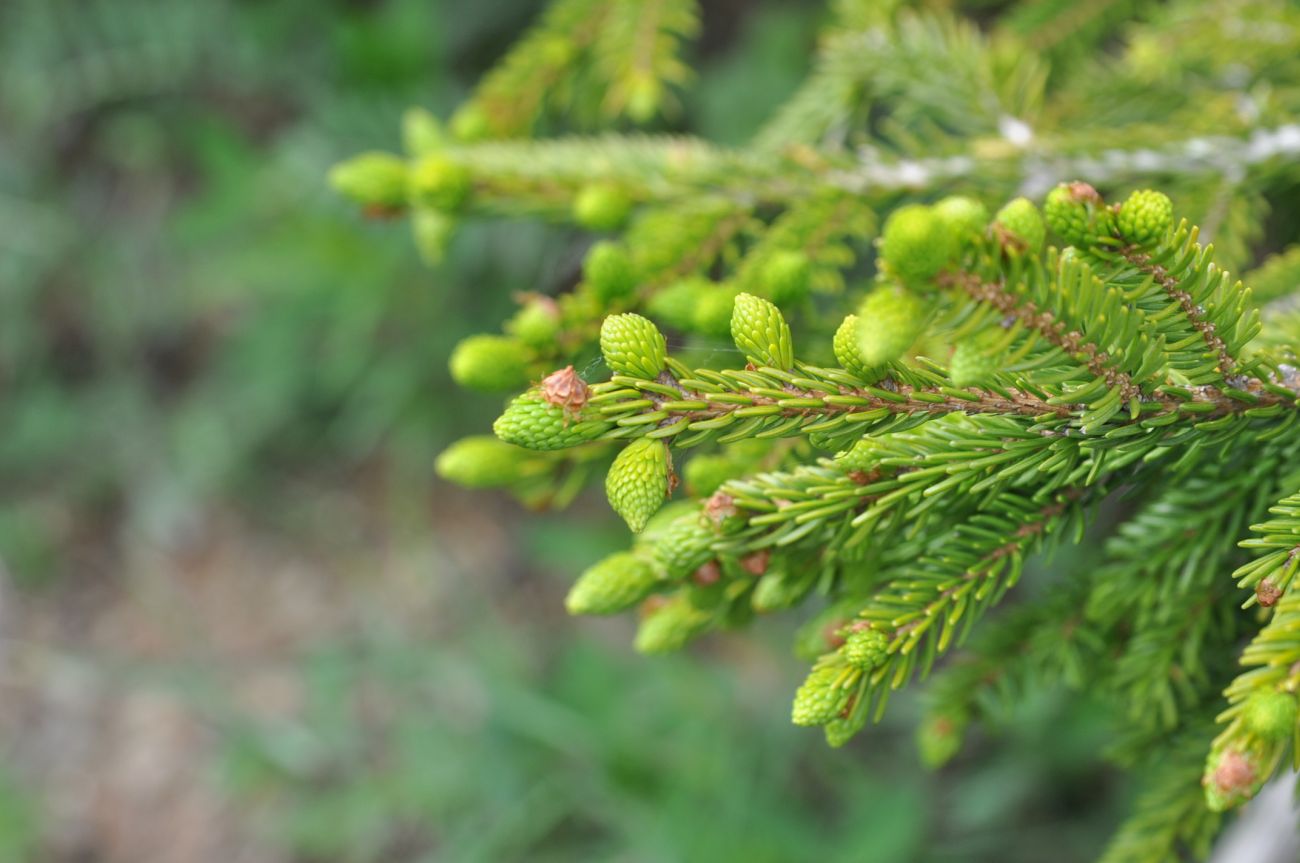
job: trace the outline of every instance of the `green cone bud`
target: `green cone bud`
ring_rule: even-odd
[[[883,664],[887,657],[887,648],[890,640],[885,634],[875,629],[861,629],[848,632],[840,652],[850,666],[866,671],[870,671]]]
[[[712,545],[718,535],[706,524],[697,509],[675,519],[653,536],[653,544],[648,546],[651,554],[662,567],[667,578],[674,580],[684,579],[714,556]],[[647,533],[646,540],[652,539]]]
[[[601,615],[619,613],[644,599],[659,582],[651,563],[630,552],[619,552],[605,558],[584,571],[569,591],[565,601],[568,612],[574,615]]]
[[[1121,207],[1117,220],[1117,228],[1125,240],[1140,245],[1150,245],[1161,239],[1170,228],[1173,220],[1172,203],[1166,195],[1157,191],[1149,190],[1140,190],[1132,193]]]
[[[1044,204],[1043,213],[1047,226],[1067,243],[1082,248],[1097,245],[1113,236],[1115,224],[1114,215],[1093,187],[1083,182],[1061,183],[1049,193]]]
[[[487,115],[481,107],[472,103],[467,103],[457,110],[452,116],[450,124],[451,131],[456,140],[463,142],[470,143],[486,139],[492,136],[491,124]]]
[[[448,212],[455,212],[466,202],[472,190],[472,176],[467,168],[438,153],[423,156],[415,165],[410,176],[410,193],[414,202]]]
[[[982,235],[989,221],[988,209],[979,201],[966,196],[956,195],[943,198],[934,205],[934,213],[947,225],[949,230],[962,242]]]
[[[331,168],[328,179],[334,189],[363,206],[376,206],[386,208],[400,208],[406,204],[408,173],[406,162],[398,156],[380,152],[367,152],[356,156]]]
[[[958,343],[950,359],[949,374],[954,385],[958,387],[967,387],[987,382],[999,369],[998,357],[989,353],[984,340],[972,336]]]
[[[493,430],[501,440],[533,450],[553,450],[567,448],[596,439],[612,427],[611,423],[595,419],[584,418],[580,413],[576,414],[562,406],[546,401],[538,390],[532,390],[515,398],[494,424]]]
[[[701,277],[689,277],[669,284],[652,295],[647,303],[647,310],[652,317],[672,327],[683,330],[693,330],[696,310],[706,297],[718,288],[708,279]]]
[[[683,478],[687,489],[692,496],[705,498],[711,495],[726,482],[744,475],[747,467],[726,455],[695,455],[686,465],[683,471]]]
[[[653,74],[643,71],[639,71],[633,75],[627,87],[627,94],[625,113],[636,124],[643,125],[653,119],[663,100],[665,89],[662,82]]]
[[[812,573],[806,572],[795,574],[784,568],[773,568],[764,573],[759,579],[751,596],[751,606],[756,613],[770,613],[792,607],[805,597],[813,587],[815,579]]]
[[[432,209],[418,207],[413,210],[411,215],[413,240],[418,253],[425,264],[429,266],[436,266],[444,260],[449,243],[455,228],[455,220],[445,213]]]
[[[583,278],[599,299],[606,302],[624,297],[632,292],[636,284],[635,270],[630,256],[624,247],[612,241],[602,241],[594,244],[588,252],[583,264]]]
[[[1042,248],[1045,238],[1046,230],[1042,217],[1034,204],[1026,198],[1020,196],[1006,204],[996,215],[994,221],[995,231],[1005,246],[1009,245],[1036,255]]]
[[[726,337],[730,332],[731,321],[737,291],[730,285],[723,284],[703,292],[694,306],[689,329],[697,333],[714,337]]]
[[[847,315],[837,329],[833,337],[833,350],[837,363],[847,371],[869,382],[873,381],[878,375],[864,360],[859,345],[859,319],[857,315]]]
[[[792,709],[792,720],[795,725],[804,726],[824,725],[838,718],[849,704],[860,676],[856,671],[848,669],[841,663],[822,661],[815,666],[796,693]]]
[[[778,306],[783,306],[797,302],[807,296],[811,282],[812,272],[812,263],[804,252],[793,250],[779,250],[771,254],[762,266],[761,279],[764,293]]]
[[[530,473],[530,461],[537,458],[524,449],[507,443],[491,436],[479,435],[464,438],[453,443],[438,456],[435,462],[435,470],[442,478],[468,488],[491,488],[509,485]]]
[[[403,148],[411,157],[420,157],[436,151],[444,147],[447,142],[447,135],[438,119],[428,110],[418,107],[410,107],[403,113],[401,125]]]
[[[885,222],[879,245],[880,259],[886,270],[906,283],[915,284],[928,282],[957,255],[959,237],[933,208],[913,203],[895,210]]]
[[[591,230],[606,231],[618,228],[627,220],[633,205],[631,198],[621,189],[614,185],[602,183],[587,185],[580,190],[573,203],[573,217],[578,224]]]
[[[544,348],[554,343],[560,329],[560,312],[555,301],[547,297],[531,296],[506,325],[506,330],[512,335],[528,346],[535,348]]]
[[[467,337],[456,346],[452,353],[449,364],[453,379],[461,386],[482,391],[502,391],[514,389],[527,383],[529,355],[527,348],[517,339],[501,336],[484,334]]]
[[[838,454],[835,458],[835,464],[846,472],[859,471],[868,471],[878,467],[881,456],[881,448],[877,439],[869,437],[864,437],[847,450]]]
[[[1213,750],[1210,754],[1202,781],[1205,789],[1207,806],[1213,811],[1220,812],[1238,806],[1254,797],[1267,777],[1255,753],[1230,748],[1222,750]]]
[[[731,318],[731,334],[736,345],[755,366],[768,366],[785,370],[793,369],[794,359],[790,328],[778,308],[768,301],[747,293],[741,293],[736,297]]]
[[[928,767],[936,769],[947,763],[960,751],[969,717],[961,713],[934,713],[926,716],[917,730],[916,739],[921,761]]]
[[[865,727],[867,716],[866,711],[854,711],[853,715],[846,718],[836,718],[825,724],[823,730],[827,744],[833,748],[840,748],[850,741],[853,737]]]
[[[924,329],[926,318],[925,306],[919,298],[902,287],[891,285],[882,285],[866,296],[858,311],[858,351],[863,363],[868,366],[879,366],[902,358]]]
[[[1250,697],[1245,704],[1242,715],[1243,723],[1247,730],[1267,740],[1283,740],[1291,736],[1296,730],[1297,714],[1297,699],[1292,693],[1273,691],[1258,693]]]
[[[641,622],[635,637],[634,648],[643,654],[661,654],[679,650],[694,637],[709,627],[712,619],[708,613],[693,606],[685,595],[679,595],[669,599],[663,604],[649,613]]]
[[[665,337],[651,321],[637,314],[628,313],[608,316],[603,322],[600,332],[600,347],[606,363],[613,373],[650,380],[656,379],[664,369],[667,355]]]
[[[611,506],[624,520],[634,533],[643,530],[647,521],[662,505],[668,494],[670,465],[667,447],[661,440],[640,438],[627,445],[617,456],[606,477],[606,493]]]

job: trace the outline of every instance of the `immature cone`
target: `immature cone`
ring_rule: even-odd
[[[796,693],[792,709],[792,720],[795,725],[804,726],[824,725],[838,717],[848,705],[854,689],[845,683],[856,683],[858,677],[847,673],[842,664],[823,662],[814,667]]]
[[[628,313],[608,316],[603,323],[600,332],[600,347],[606,363],[615,374],[653,380],[664,370],[666,359],[666,339],[651,321],[637,314]]]
[[[450,122],[450,128],[453,135],[458,141],[469,143],[483,140],[492,136],[491,122],[485,111],[479,105],[468,103],[459,108],[452,116]]]
[[[710,296],[717,288],[714,283],[704,277],[692,276],[671,283],[654,293],[647,302],[647,312],[656,319],[674,328],[685,330],[694,330],[697,310],[706,297]]]
[[[833,748],[840,748],[850,741],[866,724],[867,714],[863,711],[855,711],[851,705],[845,709],[851,715],[838,717],[825,724],[823,730],[827,744]]]
[[[685,578],[714,556],[712,546],[717,536],[714,530],[706,524],[697,510],[676,518],[655,536],[655,542],[649,547],[651,553],[663,569],[667,578],[677,580]]]
[[[833,337],[833,350],[837,363],[847,371],[872,383],[876,376],[874,370],[864,361],[859,344],[859,336],[860,328],[858,315],[847,315],[837,329]]]
[[[579,192],[573,203],[573,216],[577,223],[591,230],[604,231],[620,227],[626,220],[631,211],[633,203],[629,196],[618,186],[602,183],[586,185]]]
[[[531,296],[505,326],[507,331],[528,346],[535,348],[544,348],[554,342],[559,331],[560,323],[560,311],[555,301],[547,296]]]
[[[410,194],[416,203],[449,212],[457,211],[468,198],[472,189],[472,176],[467,168],[438,153],[423,156],[412,170],[410,181]]]
[[[926,318],[926,310],[920,299],[902,287],[884,284],[866,296],[858,310],[858,350],[863,362],[869,367],[901,359],[923,330]]]
[[[410,156],[419,157],[436,151],[447,145],[447,134],[436,117],[426,109],[418,107],[410,107],[403,113],[401,124],[403,148]]]
[[[1172,225],[1172,203],[1166,195],[1157,191],[1149,190],[1140,190],[1132,193],[1121,207],[1117,220],[1117,227],[1124,239],[1139,245],[1149,245],[1161,239]]]
[[[630,256],[625,248],[617,243],[609,241],[601,241],[592,246],[584,259],[583,268],[584,281],[601,300],[608,301],[626,296],[632,292],[636,283],[635,269]]]
[[[994,221],[995,234],[1005,246],[1035,254],[1040,251],[1044,243],[1046,230],[1041,215],[1033,203],[1026,198],[1020,196],[1006,204],[996,215]]]
[[[989,221],[989,212],[983,203],[966,196],[956,195],[946,197],[937,202],[933,208],[934,212],[947,226],[949,230],[961,241],[973,239],[983,233]]]
[[[514,389],[526,383],[528,379],[529,350],[518,339],[502,336],[484,334],[466,337],[454,349],[448,363],[453,378],[460,386],[483,391],[501,391]]]
[[[790,328],[778,308],[768,301],[747,293],[740,293],[735,300],[731,320],[731,334],[736,345],[754,365],[772,367],[785,370],[793,368],[794,360]]]
[[[1266,778],[1263,774],[1257,756],[1253,753],[1230,748],[1211,753],[1203,780],[1208,808],[1217,812],[1235,807],[1253,798]]]
[[[930,280],[955,257],[958,250],[959,238],[946,221],[930,207],[913,203],[895,210],[885,222],[879,245],[880,258],[888,271],[909,284],[923,283]]]
[[[883,664],[887,657],[887,648],[890,640],[884,633],[874,629],[855,629],[848,634],[839,652],[850,666],[866,671],[872,670]]]
[[[530,455],[528,451],[490,436],[482,435],[466,437],[453,443],[438,456],[435,462],[435,470],[442,478],[468,488],[490,488],[509,485],[528,473],[529,461],[538,457]]]
[[[990,354],[979,339],[972,337],[959,342],[953,352],[949,366],[949,376],[956,387],[965,387],[987,382],[998,370],[997,357]]]
[[[726,337],[729,333],[735,300],[738,292],[730,285],[722,284],[701,293],[694,305],[689,326],[685,328],[700,334],[715,337]]]
[[[847,473],[858,471],[869,471],[879,466],[881,455],[881,449],[879,441],[875,438],[865,437],[855,442],[851,448],[836,455],[835,460],[835,465]]]
[[[1089,183],[1077,182],[1062,183],[1049,192],[1044,204],[1043,213],[1047,226],[1067,243],[1083,248],[1097,245],[1114,234],[1115,218],[1113,213],[1105,204],[1099,193]]]
[[[1246,729],[1264,739],[1272,741],[1280,741],[1289,737],[1296,731],[1297,715],[1297,699],[1292,693],[1272,691],[1257,693],[1248,699],[1243,709],[1242,718]]]
[[[931,768],[941,767],[953,758],[960,750],[968,721],[968,717],[963,713],[941,712],[927,715],[917,729],[916,740],[922,763]]]
[[[712,616],[691,604],[686,595],[679,595],[669,599],[649,612],[641,622],[635,637],[634,646],[637,651],[646,654],[661,654],[678,650],[694,637],[708,628]]]
[[[799,301],[807,295],[811,281],[812,271],[811,261],[804,252],[793,250],[781,250],[773,253],[762,266],[761,279],[766,294],[778,307]]]
[[[760,577],[751,595],[750,601],[752,609],[759,613],[769,613],[792,607],[802,599],[813,587],[814,579],[805,574],[796,575],[783,568],[775,568],[769,570]]]
[[[669,491],[669,474],[671,470],[667,447],[661,440],[641,438],[632,442],[618,454],[606,477],[606,493],[612,507],[624,520],[634,533],[640,533],[649,519],[662,505]]]
[[[702,498],[710,496],[725,482],[743,476],[746,471],[745,466],[724,455],[695,455],[686,465],[682,473],[686,488],[692,496]]]
[[[611,423],[595,419],[583,418],[580,412],[573,412],[563,406],[546,400],[540,391],[535,389],[516,397],[494,424],[493,430],[502,441],[535,450],[553,450],[571,447],[597,438],[612,427]]]
[[[380,152],[363,153],[336,165],[329,172],[329,182],[338,191],[361,205],[385,208],[399,208],[405,205],[407,198],[407,181],[408,169],[405,161],[397,156]]]
[[[584,571],[569,591],[565,601],[568,612],[575,615],[601,615],[618,613],[631,607],[646,597],[659,581],[651,563],[630,552],[619,552],[605,558]]]

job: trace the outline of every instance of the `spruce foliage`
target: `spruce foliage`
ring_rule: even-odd
[[[459,444],[439,465],[448,478],[478,487],[496,482],[538,503],[545,487],[572,490],[573,465],[615,460],[607,485],[613,506],[638,533],[630,548],[592,566],[569,597],[571,612],[608,614],[642,601],[637,647],[653,654],[800,604],[817,607],[796,647],[813,665],[794,699],[793,718],[840,745],[883,713],[894,691],[934,673],[919,741],[925,761],[939,765],[958,753],[965,729],[1048,679],[1105,701],[1115,717],[1114,761],[1135,768],[1146,790],[1103,858],[1111,863],[1204,856],[1226,810],[1247,801],[1287,758],[1300,758],[1297,570],[1300,566],[1300,376],[1298,372],[1300,260],[1292,244],[1240,279],[1263,235],[1267,193],[1300,180],[1300,11],[1281,0],[1117,4],[1103,15],[1071,3],[1015,2],[988,33],[956,14],[845,0],[834,4],[808,79],[746,147],[723,148],[695,138],[631,132],[540,136],[565,111],[574,126],[652,121],[686,77],[680,51],[697,26],[693,3],[557,0],[453,118],[447,133],[428,120],[418,148],[409,144],[404,197],[395,160],[366,153],[335,172],[335,185],[360,203],[453,223],[485,215],[569,221],[597,234],[576,285],[552,299],[541,338],[517,323],[500,336],[475,336],[452,358],[459,377],[476,388],[519,389],[494,428],[509,450]],[[519,465],[518,472],[468,466],[475,454]],[[656,511],[678,484],[672,465],[684,463],[683,501]]]

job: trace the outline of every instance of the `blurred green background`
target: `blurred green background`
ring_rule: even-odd
[[[329,164],[366,147],[395,148],[401,110],[419,104],[444,117],[540,7],[517,0],[4,0],[0,5],[0,613],[0,861],[972,861],[1090,860],[1122,812],[1126,789],[1096,763],[1108,733],[1094,714],[1067,712],[1045,692],[939,774],[923,773],[910,741],[916,703],[900,699],[885,724],[838,753],[788,722],[788,700],[804,671],[788,653],[790,624],[764,623],[752,637],[717,637],[679,658],[645,660],[630,653],[630,621],[566,620],[560,602],[571,575],[620,544],[624,530],[597,494],[578,499],[578,517],[527,513],[503,496],[465,493],[432,477],[432,457],[452,439],[487,428],[500,402],[453,389],[445,365],[453,343],[506,317],[514,291],[553,290],[574,278],[585,240],[557,229],[512,222],[463,230],[443,268],[424,269],[401,222],[365,221],[324,185]],[[704,36],[694,49],[700,79],[668,126],[728,142],[743,141],[807,72],[821,4],[719,0],[705,3]]]

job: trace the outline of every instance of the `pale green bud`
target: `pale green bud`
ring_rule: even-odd
[[[583,264],[583,276],[585,281],[599,298],[606,302],[627,296],[636,287],[636,274],[632,260],[626,249],[619,244],[611,241],[602,241],[594,244],[588,252]]]
[[[1297,715],[1297,697],[1289,692],[1270,691],[1253,694],[1245,703],[1242,714],[1243,723],[1248,730],[1266,740],[1282,740],[1290,737],[1296,731]]]
[[[910,284],[926,283],[939,273],[957,254],[960,239],[951,226],[930,207],[913,203],[895,210],[886,221],[879,244],[880,258],[886,269],[895,276]]]
[[[599,419],[586,417],[581,411],[574,411],[547,401],[539,390],[532,390],[515,398],[494,424],[493,429],[497,436],[504,441],[533,450],[553,450],[567,448],[596,439],[612,427],[611,423]]]
[[[600,347],[606,363],[613,373],[650,380],[657,378],[664,369],[667,356],[665,337],[651,321],[637,314],[628,313],[608,316],[603,322],[600,333]]]
[[[522,448],[506,443],[492,436],[481,435],[464,438],[453,443],[438,456],[435,462],[435,472],[444,479],[468,488],[490,488],[508,485],[518,480],[531,471],[529,462],[537,457]]]
[[[617,456],[606,477],[606,493],[612,507],[624,520],[634,533],[641,531],[651,516],[661,507],[669,492],[669,476],[671,469],[667,446],[660,440],[641,438],[630,443]]]
[[[712,621],[712,616],[707,612],[695,607],[684,594],[671,598],[653,610],[641,621],[634,642],[635,649],[644,654],[658,654],[672,652],[680,649],[693,638],[708,628]]]
[[[329,172],[329,182],[337,191],[364,206],[387,208],[400,208],[406,204],[407,196],[408,168],[405,161],[398,156],[380,152],[366,152],[335,165]]]
[[[1085,248],[1097,245],[1112,236],[1115,228],[1115,217],[1094,187],[1084,182],[1061,183],[1049,193],[1044,204],[1043,213],[1047,226],[1067,243]]]
[[[573,217],[578,224],[591,230],[606,231],[618,228],[626,221],[632,209],[633,202],[627,193],[618,186],[606,183],[598,183],[585,186],[579,192],[573,203]]]
[[[446,212],[454,212],[464,204],[472,190],[472,176],[466,167],[439,153],[432,153],[419,159],[412,171],[410,181],[410,193],[414,202]]]
[[[858,347],[862,362],[869,366],[879,366],[902,358],[923,331],[927,316],[925,306],[919,298],[900,286],[882,285],[866,296],[858,310]]]
[[[807,296],[811,282],[812,264],[805,252],[794,250],[779,250],[772,253],[768,259],[762,266],[761,277],[764,292],[777,306],[783,306],[797,302]]]
[[[453,351],[449,363],[452,378],[461,386],[482,391],[502,391],[516,388],[527,383],[528,375],[529,351],[519,340],[503,336],[483,334],[468,337],[460,342]]]
[[[630,552],[619,552],[605,558],[583,572],[570,590],[565,600],[568,613],[576,615],[599,615],[619,613],[644,599],[659,582],[652,563]]]
[[[796,693],[792,708],[792,723],[801,726],[819,726],[839,718],[849,704],[859,678],[858,672],[847,669],[840,663],[822,661],[815,666]]]
[[[889,639],[883,632],[876,629],[864,628],[866,629],[852,629],[845,638],[845,643],[839,650],[848,665],[864,671],[871,671],[886,662]]]
[[[1019,197],[1009,202],[996,214],[994,222],[995,231],[1005,246],[1010,245],[1032,254],[1037,254],[1041,249],[1045,239],[1046,229],[1041,215],[1035,205],[1025,197]]]
[[[410,107],[403,114],[401,123],[403,148],[410,156],[417,157],[423,156],[443,148],[447,142],[447,135],[438,119],[429,111],[420,107]]]
[[[1172,201],[1161,192],[1150,190],[1140,190],[1132,193],[1121,207],[1117,221],[1117,226],[1120,233],[1126,240],[1139,245],[1150,245],[1161,239],[1170,229],[1173,219]]]
[[[770,302],[747,293],[741,293],[736,297],[731,318],[731,334],[736,345],[753,364],[787,370],[793,368],[794,360],[790,329],[778,308]]]

